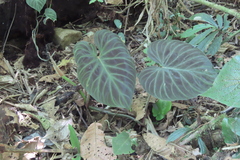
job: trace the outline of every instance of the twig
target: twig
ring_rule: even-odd
[[[237,10],[233,9],[230,9],[223,6],[219,5],[215,3],[210,2],[205,0],[189,0],[191,1],[199,3],[215,9],[220,10],[234,16],[238,19],[240,19],[240,14]]]
[[[23,153],[31,153],[35,152],[40,153],[63,153],[61,152],[68,153],[77,153],[77,150],[75,149],[65,149],[67,150],[59,149],[16,149],[4,144],[0,144],[1,150],[1,152],[8,152]]]
[[[137,120],[135,118],[128,115],[116,113],[114,113],[108,110],[99,108],[97,107],[89,106],[89,109],[104,113],[111,115],[120,117],[124,117],[132,120],[136,122],[141,125],[145,125],[144,124]]]
[[[224,114],[223,114],[219,115],[219,116],[215,118],[216,117],[211,117],[210,116],[211,120],[205,124],[200,127],[196,129],[194,130],[196,131],[190,132],[191,135],[188,134],[183,137],[187,137],[187,138],[183,140],[183,141],[178,144],[180,145],[184,145],[188,143],[193,139],[196,138],[203,132],[207,129],[212,127],[215,126],[218,121],[222,121],[222,120],[226,115]],[[190,127],[191,128],[195,128],[197,124],[197,122],[193,123]],[[208,119],[209,117],[202,117],[202,119],[204,118]]]
[[[12,27],[13,23],[15,19],[16,12],[17,4],[15,4],[15,6],[14,15],[8,30],[5,41],[4,42],[1,53],[4,53],[5,48],[9,34],[10,34],[10,31]]]

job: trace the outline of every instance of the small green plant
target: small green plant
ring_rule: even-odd
[[[199,13],[194,15],[189,18],[191,20],[198,20],[205,22],[194,26],[183,33],[181,34],[181,38],[189,38],[191,39],[189,43],[190,44],[197,47],[199,49],[203,52],[207,54],[212,55],[216,54],[222,43],[227,41],[235,35],[239,33],[240,31],[236,31],[236,32],[232,34],[228,31],[230,22],[227,18],[228,16],[226,13],[224,16],[220,15],[217,15],[215,20],[209,15],[205,13]],[[196,34],[200,32],[202,33],[198,34]]]
[[[115,19],[114,22],[115,26],[119,29],[123,28],[122,27],[122,23],[119,19]],[[118,35],[123,42],[124,44],[126,42],[125,35],[124,37],[124,33],[120,32],[119,31]]]
[[[155,120],[162,120],[165,116],[171,109],[172,105],[172,102],[170,101],[158,100],[157,102],[153,104],[152,112],[154,117],[157,119]]]
[[[68,125],[68,126],[70,133],[70,141],[73,148],[76,148],[78,153],[75,158],[72,158],[72,160],[81,160],[80,149],[80,143],[78,138],[77,137],[76,133],[74,129],[71,125]]]
[[[26,2],[30,7],[34,9],[40,13],[46,3],[46,0],[26,0]],[[50,7],[45,9],[43,17],[44,17],[44,20],[43,21],[45,25],[47,23],[45,22],[49,19],[53,21],[53,22],[57,20],[57,15],[55,11],[51,8]]]
[[[57,15],[55,11],[52,8],[48,7],[50,8],[46,8],[43,15],[38,16],[36,19],[36,25],[34,29],[32,31],[32,39],[36,49],[38,58],[42,60],[43,61],[49,61],[47,60],[42,58],[39,54],[39,49],[37,45],[36,38],[36,37],[38,30],[39,24],[42,20],[45,25],[46,25],[47,20],[49,20],[49,19],[53,21],[53,22],[57,20]],[[26,2],[30,7],[34,9],[40,13],[46,3],[46,0],[26,0]],[[37,19],[40,18],[40,20]]]
[[[116,34],[106,30],[102,30],[95,33],[94,42],[95,40],[95,45],[83,41],[76,43],[74,50],[74,55],[77,66],[78,79],[87,92],[94,97],[97,101],[108,105],[112,107],[118,107],[130,109],[135,86],[136,76],[136,72],[133,60],[130,56],[128,51],[125,46]],[[159,99],[168,101],[189,99],[195,97],[200,94],[205,92],[212,84],[216,76],[216,73],[211,63],[205,55],[198,49],[187,43],[175,40],[159,40],[150,44],[147,50],[148,57],[157,64],[156,65],[145,68],[138,76],[140,82],[144,89],[151,95]]]
[[[103,3],[103,0],[90,0],[89,3],[90,4],[97,2],[99,2]]]
[[[115,155],[130,154],[134,152],[134,150],[132,148],[133,145],[137,146],[137,140],[136,138],[132,138],[128,132],[124,131],[122,132],[112,139],[112,141],[113,151]]]

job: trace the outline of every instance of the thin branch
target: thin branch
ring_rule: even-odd
[[[238,19],[240,19],[240,14],[237,10],[233,9],[230,9],[223,6],[219,5],[215,3],[210,2],[205,0],[189,0],[191,1],[199,3],[215,9],[220,10],[224,12],[234,16]]]

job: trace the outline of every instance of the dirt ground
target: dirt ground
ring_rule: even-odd
[[[73,58],[73,49],[75,44],[71,44],[63,49],[53,43],[54,28],[59,27],[77,30],[82,32],[84,41],[93,42],[91,34],[102,29],[107,29],[115,33],[124,33],[126,46],[133,58],[137,71],[140,72],[146,65],[144,59],[147,55],[142,51],[145,49],[144,42],[156,40],[162,38],[161,34],[165,27],[179,25],[179,30],[175,31],[180,33],[193,26],[191,22],[179,16],[175,19],[167,19],[163,22],[158,21],[160,10],[166,17],[166,13],[179,14],[188,17],[195,13],[204,12],[214,16],[220,12],[191,1],[178,1],[174,0],[166,6],[153,0],[146,4],[142,1],[127,1],[122,4],[100,3],[89,4],[84,1],[68,1],[68,3],[58,3],[52,0],[52,7],[58,15],[57,21],[39,25],[39,31],[36,38],[40,56],[47,61],[39,60],[32,36],[32,30],[36,24],[36,12],[32,9],[22,0],[0,3],[0,31],[2,52],[0,52],[0,137],[0,148],[1,158],[10,160],[17,159],[70,159],[78,152],[70,145],[68,125],[72,125],[76,131],[79,142],[91,125],[96,125],[96,130],[100,129],[104,134],[107,147],[111,148],[112,138],[125,131],[133,138],[137,138],[137,145],[132,146],[134,153],[120,155],[116,157],[121,160],[140,159],[158,160],[165,159],[187,160],[194,159],[217,159],[222,160],[231,159],[230,156],[237,150],[220,150],[226,146],[222,136],[220,124],[215,124],[213,128],[209,127],[198,133],[201,137],[208,150],[205,154],[201,154],[197,136],[189,134],[185,139],[177,140],[171,145],[165,142],[169,135],[183,126],[189,126],[195,130],[209,124],[226,110],[227,106],[209,98],[199,96],[189,100],[172,102],[172,108],[160,122],[152,114],[153,105],[157,99],[152,97],[148,100],[148,95],[137,80],[133,100],[132,111],[118,108],[111,108],[96,101],[93,97],[89,96],[89,103],[85,103],[78,90],[86,91],[78,82],[76,64]],[[221,69],[233,56],[240,53],[240,43],[233,39],[221,46],[217,54],[209,57],[215,68]],[[218,4],[239,10],[240,2],[236,0],[231,2],[217,1]],[[5,46],[6,37],[15,9],[17,3],[16,16]],[[119,19],[123,24],[122,28],[117,28],[114,23],[114,19]],[[62,73],[78,86],[72,85],[62,78]],[[162,23],[166,23],[160,32],[157,27]],[[234,17],[228,16],[234,26]],[[148,18],[151,10],[153,12],[152,19]],[[236,29],[232,26],[232,30],[240,29],[238,25]],[[175,34],[169,31],[169,37]],[[227,115],[234,114],[230,110]]]

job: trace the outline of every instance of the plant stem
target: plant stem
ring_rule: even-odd
[[[74,86],[77,86],[77,84],[75,83],[70,79],[64,75],[65,76],[61,76],[62,78],[70,84]],[[86,95],[80,90],[78,90],[79,93],[84,100],[85,104],[87,100],[86,98]]]
[[[240,19],[240,14],[237,10],[233,9],[230,9],[223,6],[219,5],[215,3],[210,2],[205,0],[189,0],[191,1],[199,3],[215,9],[220,10],[234,16],[238,19]]]
[[[211,120],[210,121],[196,129],[195,130],[194,132],[190,132],[190,136],[189,133],[187,136],[185,135],[184,137],[188,137],[187,138],[183,140],[183,141],[178,144],[180,145],[184,145],[188,143],[193,139],[197,138],[202,132],[206,131],[206,129],[211,128],[213,128],[220,120],[221,122],[223,118],[227,116],[224,114],[222,114],[217,117],[211,117],[205,116],[200,119],[204,120],[203,119],[207,120]],[[197,121],[191,125],[190,128],[196,128],[197,126]]]
[[[10,31],[14,22],[16,14],[17,3],[16,5],[15,3],[15,8],[13,18],[10,25],[8,30],[7,33],[5,41],[4,41],[1,53],[4,53],[6,44],[8,39],[8,37],[10,33]],[[1,57],[0,56],[0,58],[1,58]]]
[[[124,117],[132,120],[136,122],[141,125],[145,125],[144,124],[137,120],[135,118],[128,115],[116,113],[114,113],[108,110],[99,108],[97,107],[89,106],[89,109],[104,113],[115,116]]]

